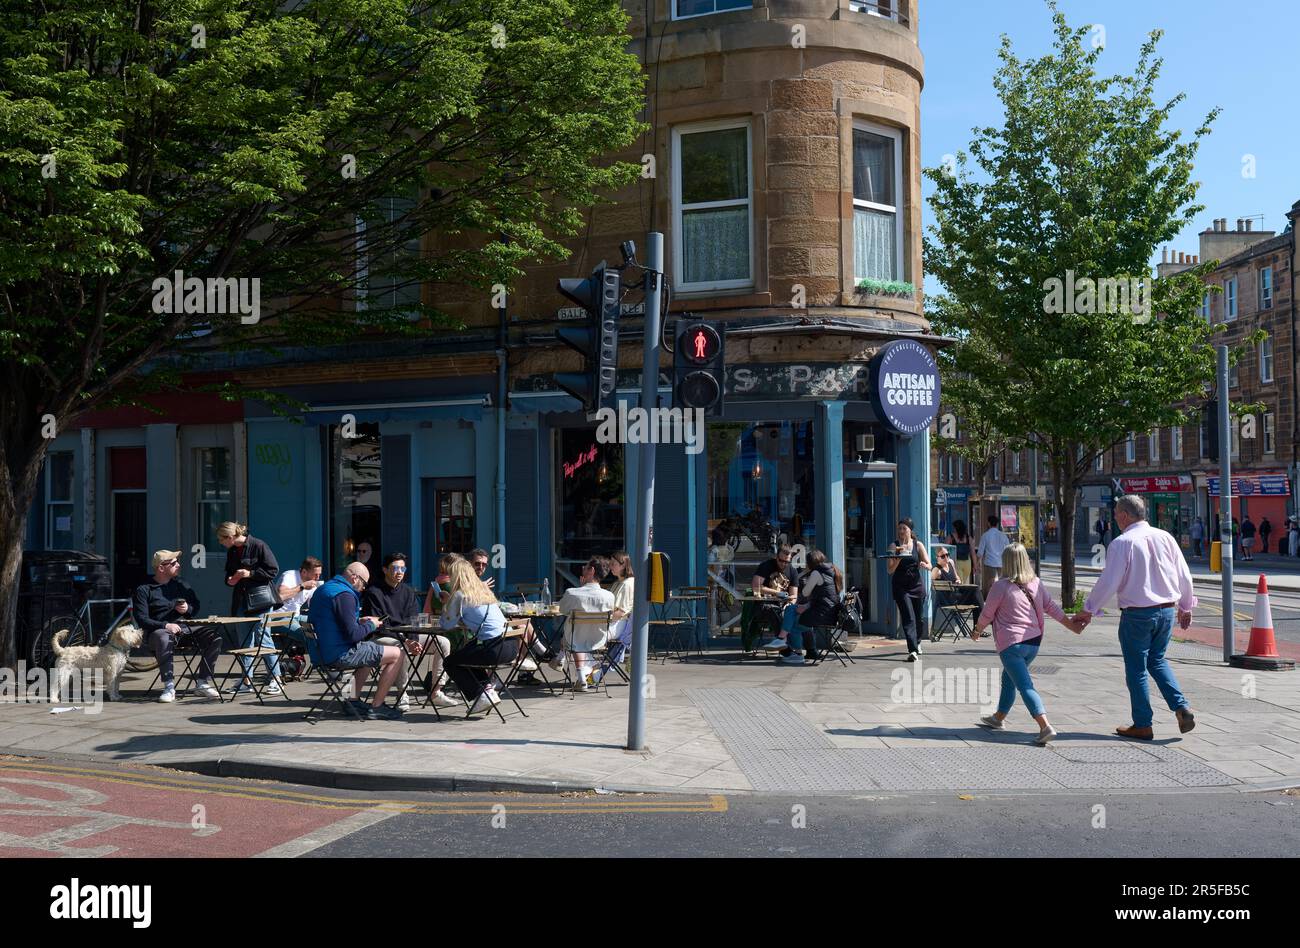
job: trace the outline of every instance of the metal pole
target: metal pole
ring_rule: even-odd
[[[1218,390],[1220,477],[1220,534],[1222,561],[1223,660],[1230,663],[1234,646],[1233,565],[1231,453],[1232,445],[1230,425],[1228,348],[1225,344],[1217,347],[1218,367]]]
[[[651,439],[639,446],[639,465],[635,562],[641,574],[634,587],[632,662],[632,684],[629,706],[627,750],[645,750],[645,715],[648,686],[647,661],[649,626],[649,581],[648,568],[651,546],[656,448]],[[651,231],[647,236],[647,288],[644,319],[642,388],[640,402],[641,408],[650,411],[658,406],[658,387],[660,336],[660,313],[663,272],[663,234]]]

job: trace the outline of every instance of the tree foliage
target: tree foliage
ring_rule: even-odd
[[[1051,466],[1061,525],[1065,596],[1073,595],[1073,518],[1075,491],[1097,455],[1133,432],[1182,423],[1189,417],[1184,400],[1201,394],[1214,373],[1213,330],[1197,313],[1212,260],[1156,282],[1145,315],[1070,299],[1062,312],[1044,312],[1052,280],[1146,279],[1155,249],[1176,236],[1201,210],[1192,173],[1197,148],[1217,113],[1212,111],[1189,139],[1170,125],[1170,113],[1183,96],[1157,103],[1155,90],[1163,62],[1155,55],[1160,32],[1152,32],[1131,75],[1101,76],[1097,67],[1104,50],[1088,46],[1089,27],[1072,28],[1051,3],[1054,49],[1040,58],[1021,60],[1004,35],[994,85],[1006,111],[1002,126],[975,129],[969,155],[959,154],[956,175],[929,168],[935,222],[925,241],[925,267],[951,294],[949,330],[969,334],[987,355],[965,361],[969,392],[981,394],[980,411],[1007,437],[1037,442]]]

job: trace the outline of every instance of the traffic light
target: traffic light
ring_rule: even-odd
[[[675,337],[673,403],[674,407],[686,409],[702,408],[709,416],[722,414],[724,398],[725,330],[709,322],[678,319]]]
[[[583,355],[584,364],[582,373],[556,373],[556,382],[561,388],[580,400],[586,412],[592,413],[602,408],[615,409],[618,341],[618,323],[620,312],[621,274],[602,261],[588,278],[563,278],[558,281],[559,292],[583,308],[585,313],[583,326],[557,330],[557,338]]]
[[[1204,454],[1210,461],[1218,463],[1219,459],[1219,424],[1217,399],[1212,399],[1202,408],[1201,433],[1203,441]]]

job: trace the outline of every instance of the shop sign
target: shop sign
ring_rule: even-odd
[[[1175,492],[1186,492],[1192,490],[1192,478],[1188,475],[1161,475],[1157,476],[1121,478],[1120,483],[1122,491],[1127,494]]]
[[[594,461],[597,455],[597,446],[593,443],[589,449],[581,452],[575,457],[573,461],[563,461],[564,476],[566,480],[573,477],[576,472],[585,465]]]
[[[1288,479],[1286,473],[1281,471],[1271,471],[1240,475],[1234,475],[1232,479],[1232,491],[1235,496],[1249,496],[1258,495],[1285,496],[1290,493]],[[1208,478],[1209,492],[1211,496],[1220,496],[1220,477],[1213,476]]]
[[[940,380],[938,367],[931,352],[918,342],[909,339],[892,342],[883,346],[870,363],[871,377],[870,394],[878,419],[888,427],[902,434],[915,435],[927,430],[937,414],[940,396]]]
[[[935,491],[935,502],[936,506],[946,506],[948,503],[948,493],[942,488],[937,488]]]

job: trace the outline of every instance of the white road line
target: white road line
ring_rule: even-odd
[[[353,833],[378,824],[404,811],[382,807],[376,807],[349,816],[327,826],[258,854],[253,858],[290,858],[299,857]]]

